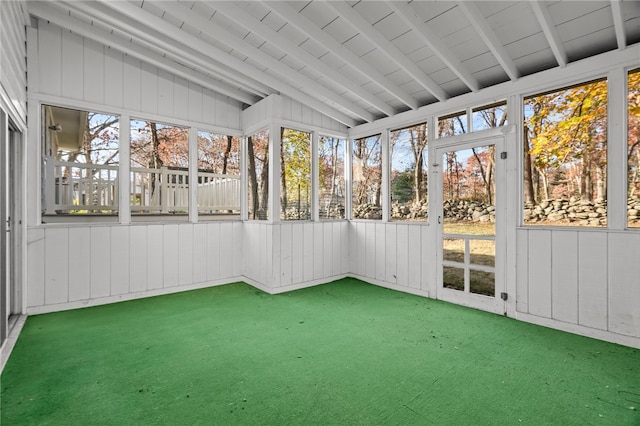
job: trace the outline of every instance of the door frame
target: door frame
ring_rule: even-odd
[[[437,214],[435,223],[437,247],[436,253],[436,298],[447,302],[504,315],[508,313],[507,301],[501,298],[503,292],[507,295],[506,268],[507,258],[506,253],[507,240],[506,225],[507,185],[506,181],[507,167],[505,159],[501,158],[501,153],[506,152],[506,139],[504,135],[485,135],[469,134],[464,137],[447,140],[435,147],[435,162],[431,165],[434,169],[436,194],[434,202]],[[457,290],[445,288],[443,282],[443,174],[442,156],[446,152],[454,151],[490,145],[495,145],[495,211],[496,215],[495,230],[495,297],[467,293]]]

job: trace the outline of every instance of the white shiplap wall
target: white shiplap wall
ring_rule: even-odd
[[[0,106],[5,108],[17,125],[22,128],[26,127],[27,106],[26,85],[26,67],[25,26],[27,24],[26,3],[19,1],[0,1]]]
[[[32,228],[28,232],[28,312],[32,314],[106,303],[232,282],[242,279],[242,258],[243,226],[242,222],[222,221],[196,224],[186,223],[165,224],[97,226],[69,225]]]
[[[182,125],[186,120],[192,124],[241,131],[240,114],[242,105],[237,101],[187,81],[99,43],[79,36],[40,19],[37,30],[29,29],[29,93],[32,98],[46,102],[59,102],[70,105],[98,108],[113,113],[123,112]]]
[[[295,222],[268,223],[261,221],[244,222],[245,237],[243,252],[245,265],[244,274],[250,283],[271,293],[277,293],[313,285],[344,277],[349,273],[349,223],[345,221]]]
[[[556,229],[518,229],[517,234],[517,317],[522,319],[595,337],[640,347],[640,234],[620,231]]]
[[[301,130],[318,130],[332,135],[337,134],[347,135],[348,128],[343,124],[325,115],[320,113],[305,105],[284,95],[273,94],[246,109],[242,113],[242,127],[247,134],[261,129],[265,125],[271,123],[274,119],[283,125],[297,125],[304,128]]]
[[[373,221],[351,221],[350,226],[350,269],[351,275],[383,286],[429,297],[436,297],[436,245],[433,241],[432,229],[429,225],[423,224],[392,222],[385,223]]]

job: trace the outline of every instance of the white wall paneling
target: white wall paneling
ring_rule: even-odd
[[[147,238],[147,255],[146,259],[147,273],[147,290],[161,289],[165,287],[164,282],[164,272],[165,266],[163,259],[164,225],[155,225],[153,226],[145,226]],[[175,245],[175,241],[171,243]]]
[[[129,237],[130,248],[129,252],[130,258],[129,266],[130,282],[130,292],[143,292],[147,290],[148,279],[147,262],[148,251],[147,240],[147,226],[129,226]]]
[[[27,276],[27,306],[40,306],[45,304],[45,265],[44,261],[45,257],[45,229],[39,228],[27,229],[27,261],[29,272]]]
[[[207,223],[107,225],[94,226],[80,225],[56,225],[28,229],[27,260],[30,272],[27,279],[28,313],[38,313],[111,302],[184,290],[242,280],[242,223],[229,221]]]
[[[197,283],[206,282],[207,280],[207,264],[209,260],[207,239],[208,235],[207,230],[207,223],[202,224],[197,224],[193,226],[193,241],[192,239],[193,247],[193,282]]]
[[[552,317],[558,320],[578,324],[578,262],[579,258],[578,233],[571,231],[554,231],[552,235],[552,240],[551,251],[553,255],[553,262],[555,266],[551,272],[552,278],[551,282],[552,288],[551,298],[552,302]]]
[[[51,102],[59,98],[59,103],[72,106],[76,102],[95,106],[97,110],[117,113],[123,108],[132,115],[186,126],[186,121],[203,126],[234,130],[239,134],[241,104],[237,101],[170,74],[144,62],[94,41],[79,36],[40,19],[37,30],[37,48],[29,65],[29,76],[38,78],[38,82],[29,85],[31,98],[44,98]]]
[[[183,224],[179,225],[179,234],[178,245],[179,251],[178,255],[179,263],[179,285],[184,285],[194,283],[194,225],[190,224]]]
[[[91,253],[90,249],[91,237],[90,229],[87,227],[78,227],[74,228],[69,228],[68,233],[69,261],[68,298],[70,302],[74,301],[90,299],[90,288],[87,284],[91,278],[91,271],[90,267]]]
[[[609,285],[608,304],[608,329],[612,332],[632,336],[640,337],[640,315],[639,311],[640,301],[640,234],[610,233],[608,237],[608,281]]]
[[[130,293],[130,236],[129,232],[130,228],[125,226],[116,226],[108,228],[111,232],[111,266],[110,283],[111,295],[118,295]]]
[[[91,261],[90,265],[91,271],[90,289],[91,299],[95,299],[110,296],[111,252],[111,235],[109,227],[90,227],[91,238],[90,245]],[[45,256],[49,255],[48,251]]]
[[[179,258],[180,247],[179,242],[180,228],[180,224],[167,224],[163,226],[162,258],[163,268],[163,287],[171,287],[178,286],[180,282],[180,256]]]
[[[640,347],[640,233],[586,229],[546,229],[522,228],[517,231],[517,318],[624,344]]]
[[[607,234],[603,232],[580,232],[578,239],[579,248],[578,299],[578,308],[579,324],[602,330],[607,330],[607,299],[608,295],[607,266]]]

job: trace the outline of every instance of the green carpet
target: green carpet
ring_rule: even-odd
[[[474,425],[640,425],[640,351],[515,321],[508,318],[380,288],[351,278],[281,295],[269,295],[241,283],[97,307],[29,317],[1,378],[1,425],[78,425],[99,424],[122,425],[271,425],[291,424]]]

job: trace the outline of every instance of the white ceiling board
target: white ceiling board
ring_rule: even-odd
[[[370,24],[375,26],[383,20],[393,12],[382,2],[378,1],[361,1],[351,7],[360,14]]]
[[[591,33],[576,39],[565,42],[564,44],[568,54],[570,61],[574,61],[611,50],[617,49],[616,37],[614,29],[610,27],[599,31]],[[589,46],[589,48],[585,48],[584,46]]]
[[[82,1],[69,0],[48,3],[57,11],[67,10],[64,22],[80,22],[87,27],[109,34],[114,44],[136,50],[144,62],[143,51],[156,61],[163,60],[193,76],[193,82],[206,81],[224,84],[226,88],[261,97],[277,92],[322,111],[349,125],[435,102],[434,92],[440,100],[473,90],[481,90],[509,78],[513,79],[609,50],[624,49],[640,41],[640,1],[614,0],[540,1],[517,0],[375,1],[230,1],[226,2],[191,0]],[[230,8],[240,11],[227,17]]]
[[[608,28],[613,29],[613,18],[610,7],[599,9],[591,13],[561,24],[557,26],[558,32],[562,41],[565,42],[577,39],[584,36],[587,36],[591,33],[599,31]]]
[[[312,1],[307,3],[298,1],[285,2],[298,11],[304,16],[311,20],[320,28],[324,29],[328,24],[337,19],[337,15],[332,11],[323,6],[322,2]]]
[[[589,15],[601,9],[610,9],[610,2],[607,0],[575,0],[573,1],[560,1],[548,4],[547,6],[551,14],[553,21],[557,26]],[[592,22],[592,24],[597,24],[597,22]]]

